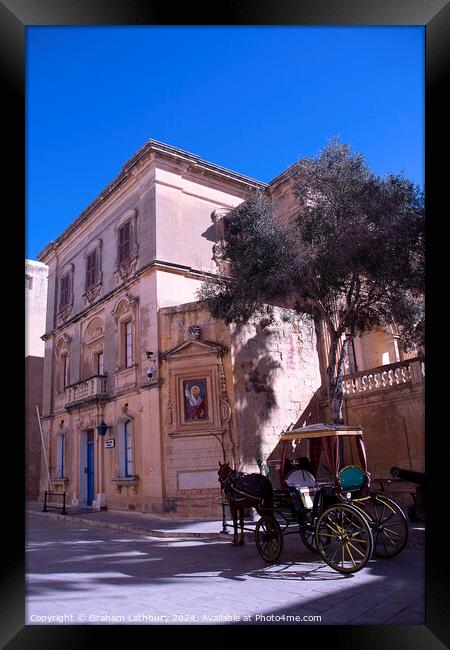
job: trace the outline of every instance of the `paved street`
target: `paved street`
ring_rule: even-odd
[[[260,559],[252,540],[243,547],[232,547],[229,542],[218,539],[157,538],[126,531],[91,527],[86,524],[29,515],[27,522],[27,595],[26,624],[172,624],[315,624],[424,624],[424,549],[406,547],[398,557],[389,560],[372,559],[364,569],[354,575],[342,575],[334,571],[305,548],[297,535],[288,535],[278,565],[267,565]]]

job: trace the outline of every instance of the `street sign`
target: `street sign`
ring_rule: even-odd
[[[114,448],[115,446],[115,439],[109,439],[105,440],[105,448]]]

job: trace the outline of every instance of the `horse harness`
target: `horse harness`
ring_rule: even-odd
[[[237,487],[235,483],[239,480],[244,479],[244,486],[241,487],[247,487],[244,477],[249,476],[244,473],[236,470],[231,470],[230,474],[227,477],[222,483],[222,489],[224,492],[225,496],[229,495],[233,492],[244,496],[238,497],[233,495],[234,501],[242,501],[249,498],[258,501],[262,501],[262,497],[251,494]]]

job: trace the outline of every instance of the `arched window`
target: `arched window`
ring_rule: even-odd
[[[56,372],[55,381],[56,391],[59,393],[63,393],[66,388],[70,385],[70,337],[64,334],[57,342],[55,351],[56,355]]]
[[[83,332],[82,345],[82,374],[84,378],[96,375],[105,375],[104,354],[104,323],[101,317],[96,317],[89,321]]]
[[[69,378],[70,377],[69,372],[69,356],[68,351],[61,354],[61,377],[62,383],[61,390],[65,390],[66,387],[69,386],[70,381]]]
[[[112,313],[116,321],[117,345],[116,370],[119,371],[134,367],[138,361],[137,349],[138,335],[138,312],[137,308],[138,302],[138,298],[128,295],[125,299],[120,300]]]

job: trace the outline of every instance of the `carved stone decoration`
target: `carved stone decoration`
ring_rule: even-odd
[[[167,376],[164,419],[168,436],[198,436],[205,435],[222,436],[227,429],[232,418],[232,411],[227,396],[225,374],[221,359],[228,351],[224,345],[202,339],[202,329],[198,324],[191,324],[185,331],[185,340],[174,348],[162,353],[160,358],[168,365],[164,367],[164,372]],[[197,392],[192,393],[194,386]],[[200,401],[192,401],[190,397]]]
[[[74,303],[70,304],[64,309],[58,313],[58,317],[57,318],[58,322],[58,326],[64,323],[69,317],[71,313],[73,304]]]
[[[125,293],[126,297],[130,305],[134,305],[138,303],[139,302],[139,298],[137,296],[133,296],[133,295],[129,293]]]
[[[173,407],[171,391],[171,383],[169,380],[168,389],[168,393],[167,412],[166,421],[170,431],[173,427]]]
[[[92,303],[98,296],[100,293],[101,288],[101,284],[97,284],[95,287],[89,288],[86,289],[84,294],[83,295],[88,303]]]
[[[226,267],[226,263],[223,258],[223,256],[225,245],[225,226],[226,228],[225,218],[231,208],[216,208],[211,215],[211,219],[215,227],[215,238],[216,242],[212,248],[212,258],[219,270],[224,270]]]
[[[116,477],[112,478],[112,482],[116,490],[120,495],[124,487],[128,490],[128,494],[137,495],[138,491],[139,481],[140,479],[138,475],[131,477]]]
[[[96,421],[94,413],[91,411],[86,411],[80,414],[80,428],[81,430],[85,430],[93,428],[96,426]]]
[[[167,411],[167,423],[169,426],[172,425],[173,421],[173,406],[171,402],[168,402]]]
[[[232,413],[230,404],[226,401],[225,400],[221,400],[220,405],[221,420],[223,423],[227,423],[230,421]]]
[[[211,221],[215,224],[221,220],[230,210],[230,208],[216,208],[211,214]]]
[[[128,293],[126,293],[124,297],[121,297],[115,306],[111,313],[115,319],[116,325],[119,320],[130,315],[134,316],[136,312],[136,307],[139,301],[139,298]]]
[[[54,350],[57,358],[62,352],[70,352],[70,344],[72,340],[72,337],[64,333],[57,339]]]
[[[117,276],[123,281],[127,280],[135,271],[137,266],[137,257],[129,261],[118,264],[116,272]]]
[[[187,330],[187,335],[188,339],[193,340],[197,340],[199,339],[201,334],[201,330],[200,326],[196,325],[190,325]]]
[[[225,372],[221,357],[219,357],[217,366],[219,379],[221,400],[220,398],[220,410],[221,420],[223,423],[227,423],[230,421],[232,413],[231,407],[228,401],[226,386],[226,381]]]
[[[224,249],[225,247],[223,242],[219,242],[215,244],[214,244],[212,249],[213,253],[211,259],[217,264],[221,263],[223,261],[223,257]]]

